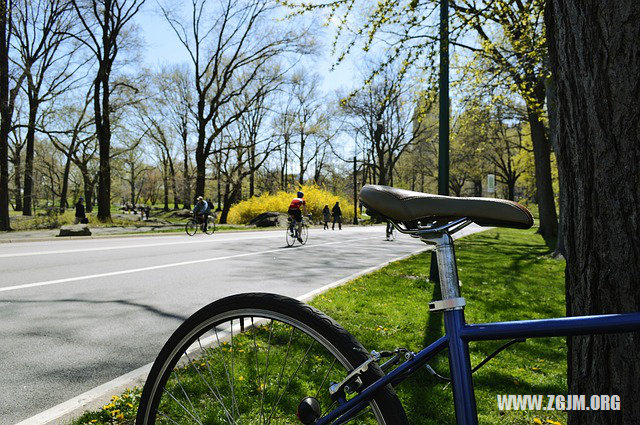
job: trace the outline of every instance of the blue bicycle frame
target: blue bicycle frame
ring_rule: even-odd
[[[573,317],[478,324],[466,324],[463,311],[464,299],[459,297],[459,289],[453,242],[447,229],[458,225],[455,232],[469,223],[458,221],[439,229],[431,229],[416,236],[429,243],[435,243],[443,301],[433,302],[430,308],[431,312],[442,311],[444,315],[445,335],[417,353],[408,360],[366,388],[355,397],[342,403],[335,409],[316,421],[315,425],[338,424],[345,423],[368,405],[375,395],[376,391],[388,384],[397,385],[423,366],[432,358],[447,347],[456,418],[457,425],[477,425],[478,421],[468,346],[469,341],[498,340],[521,338],[554,337],[640,331],[640,313],[615,314]],[[410,233],[405,230],[396,226],[402,233]]]

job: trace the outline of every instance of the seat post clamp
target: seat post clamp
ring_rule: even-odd
[[[461,297],[451,298],[437,301],[433,301],[429,303],[429,308],[430,312],[446,311],[453,310],[458,310],[463,309],[466,304],[465,298]]]

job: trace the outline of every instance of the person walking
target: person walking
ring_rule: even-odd
[[[335,230],[335,226],[336,222],[337,222],[339,226],[339,230],[341,230],[342,216],[341,207],[340,209],[339,202],[336,202],[333,208],[332,209],[333,221],[332,226],[332,230]]]
[[[329,205],[325,205],[323,211],[322,210],[324,226],[323,230],[328,230],[329,228],[328,223],[331,219],[331,212],[328,206]]]
[[[74,223],[77,224],[86,222],[86,218],[85,207],[83,203],[84,199],[81,197],[75,205],[75,219]]]

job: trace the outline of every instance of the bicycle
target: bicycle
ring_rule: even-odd
[[[290,217],[286,233],[286,242],[288,247],[293,246],[297,241],[302,245],[306,244],[308,237],[308,226],[303,216],[301,230],[299,235],[298,228],[296,220]],[[299,236],[301,240],[298,240],[298,236]]]
[[[193,217],[188,220],[185,226],[185,230],[188,235],[191,236],[195,235],[199,229],[208,235],[212,235],[216,230],[215,217],[211,215],[207,215],[207,224],[205,229],[204,223],[201,217]]]
[[[416,353],[400,347],[392,351],[367,351],[351,334],[322,312],[294,299],[278,295],[261,293],[238,294],[215,301],[195,313],[174,332],[157,357],[143,390],[136,423],[142,425],[158,423],[277,423],[319,425],[349,423],[407,424],[405,412],[393,389],[414,372],[428,366],[430,359],[447,348],[457,425],[474,425],[478,423],[472,378],[472,373],[508,346],[528,338],[628,332],[640,330],[640,313],[631,313],[478,324],[466,324],[464,316],[465,300],[460,294],[452,235],[472,222],[485,226],[498,226],[526,229],[533,225],[532,213],[515,202],[490,199],[440,197],[381,186],[367,185],[360,191],[360,199],[368,210],[389,220],[398,231],[435,246],[442,299],[429,302],[430,314],[443,314],[445,335]],[[468,348],[471,341],[509,340],[472,370]]]

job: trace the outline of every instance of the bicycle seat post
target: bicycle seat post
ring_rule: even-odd
[[[471,373],[471,368],[468,347],[468,342],[461,338],[461,333],[465,324],[464,313],[465,299],[460,297],[458,274],[453,240],[447,228],[423,233],[419,238],[426,243],[435,244],[435,248],[438,266],[442,300],[433,300],[429,306],[432,315],[443,311],[445,330],[448,340],[448,353],[457,425],[477,425],[477,415],[475,398]]]

